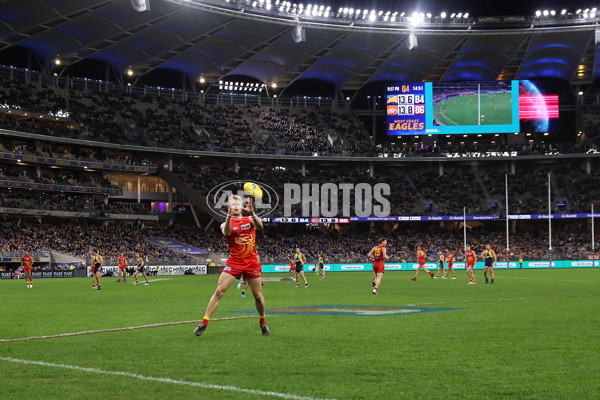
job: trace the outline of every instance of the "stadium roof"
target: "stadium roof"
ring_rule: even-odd
[[[123,75],[130,69],[135,78],[159,70],[176,70],[194,81],[203,76],[209,86],[231,76],[242,76],[268,85],[275,82],[281,89],[306,79],[323,80],[342,90],[355,91],[372,82],[435,81],[556,78],[572,83],[591,83],[598,73],[595,19],[588,24],[529,24],[529,19],[517,19],[521,24],[513,26],[486,24],[490,19],[468,19],[454,25],[440,24],[438,19],[419,27],[392,24],[366,25],[361,20],[324,23],[315,18],[271,18],[265,13],[245,13],[243,7],[220,8],[214,6],[215,2],[202,4],[185,1],[151,0],[150,11],[136,12],[128,0],[9,0],[0,4],[0,49],[4,50],[16,46],[30,50],[51,67],[57,58],[61,60],[61,70],[67,70],[83,60],[95,60],[109,65]],[[306,41],[300,41],[298,35],[298,26],[305,30]]]

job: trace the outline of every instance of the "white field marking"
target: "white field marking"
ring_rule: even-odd
[[[50,363],[41,361],[18,359],[0,356],[0,360],[8,362],[66,369],[79,371],[106,374],[120,376],[142,380],[187,386],[198,387],[206,389],[212,389],[243,393],[253,394],[261,396],[279,397],[284,399],[303,400],[328,400],[320,398],[275,392],[241,388],[233,386],[224,386],[200,382],[176,380],[175,379],[155,377],[120,371],[111,371],[65,364]]]
[[[579,298],[596,297],[600,296],[596,294],[590,294],[588,295],[560,296],[538,297],[524,297],[516,298],[494,299],[480,299],[468,300],[445,302],[439,302],[421,303],[409,304],[406,306],[416,306],[439,305],[449,305],[463,303],[495,302],[512,301],[542,300],[555,299]]]
[[[555,279],[535,278],[515,277],[502,277],[503,281],[505,279],[510,279],[531,280],[540,280],[549,281],[566,282],[570,282],[589,283],[595,283],[598,281],[586,280],[569,280]]]
[[[36,340],[57,338],[66,337],[78,336],[92,334],[115,332],[142,329],[188,324],[199,323],[203,320],[196,320],[192,321],[183,321],[162,323],[138,326],[131,327],[115,328],[100,330],[88,331],[42,336],[8,339],[0,339],[0,343],[5,343],[21,341]],[[231,317],[210,319],[213,321],[220,321],[241,319],[254,318],[258,318],[255,316],[239,316],[237,317]]]
[[[171,279],[173,278],[161,278],[159,279],[151,279],[147,280],[150,282],[165,281],[173,280]],[[135,284],[135,281],[132,282],[128,281],[127,283]],[[144,281],[139,281],[142,282],[146,282]]]

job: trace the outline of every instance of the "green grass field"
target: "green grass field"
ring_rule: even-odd
[[[104,278],[102,291],[91,290],[91,279],[36,279],[33,289],[26,289],[24,281],[0,281],[2,320],[0,337],[1,399],[271,399],[597,399],[600,392],[600,357],[600,269],[575,269],[571,270],[498,270],[495,285],[483,285],[482,272],[476,270],[479,284],[471,287],[464,271],[457,271],[458,280],[432,280],[422,273],[415,283],[408,272],[386,272],[378,295],[371,295],[371,272],[329,273],[324,281],[308,273],[310,288],[298,288],[290,281],[266,281],[264,291],[268,309],[325,305],[401,307],[412,305],[456,310],[379,316],[267,314],[272,336],[262,337],[256,319],[217,320],[255,314],[252,296],[243,299],[234,286],[226,295],[202,338],[193,336],[194,323],[31,340],[5,341],[11,339],[199,320],[216,285],[218,276],[190,276],[164,277],[148,286],[115,283],[115,278]]]
[[[434,118],[440,125],[451,126],[478,125],[478,111],[477,94],[453,97],[444,101],[434,104]],[[511,92],[502,92],[500,93],[486,93],[481,96],[481,115],[486,116],[481,120],[481,125],[497,125],[512,124],[512,96]],[[443,110],[447,111],[444,114]]]

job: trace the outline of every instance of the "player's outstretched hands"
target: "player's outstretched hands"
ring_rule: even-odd
[[[249,199],[248,201],[244,203],[245,205],[246,206],[242,209],[245,211],[249,214],[253,214],[254,212],[254,204],[252,199]]]

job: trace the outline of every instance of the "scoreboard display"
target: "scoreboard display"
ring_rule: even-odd
[[[407,134],[416,134],[425,133],[425,113],[426,109],[425,98],[425,86],[422,82],[421,84],[406,84],[388,87],[387,102],[388,131],[399,132],[412,132]]]
[[[456,134],[489,133],[500,133],[519,132],[519,81],[493,81],[487,82],[436,83],[429,82],[415,83],[405,83],[388,86],[386,96],[387,104],[387,135]]]

